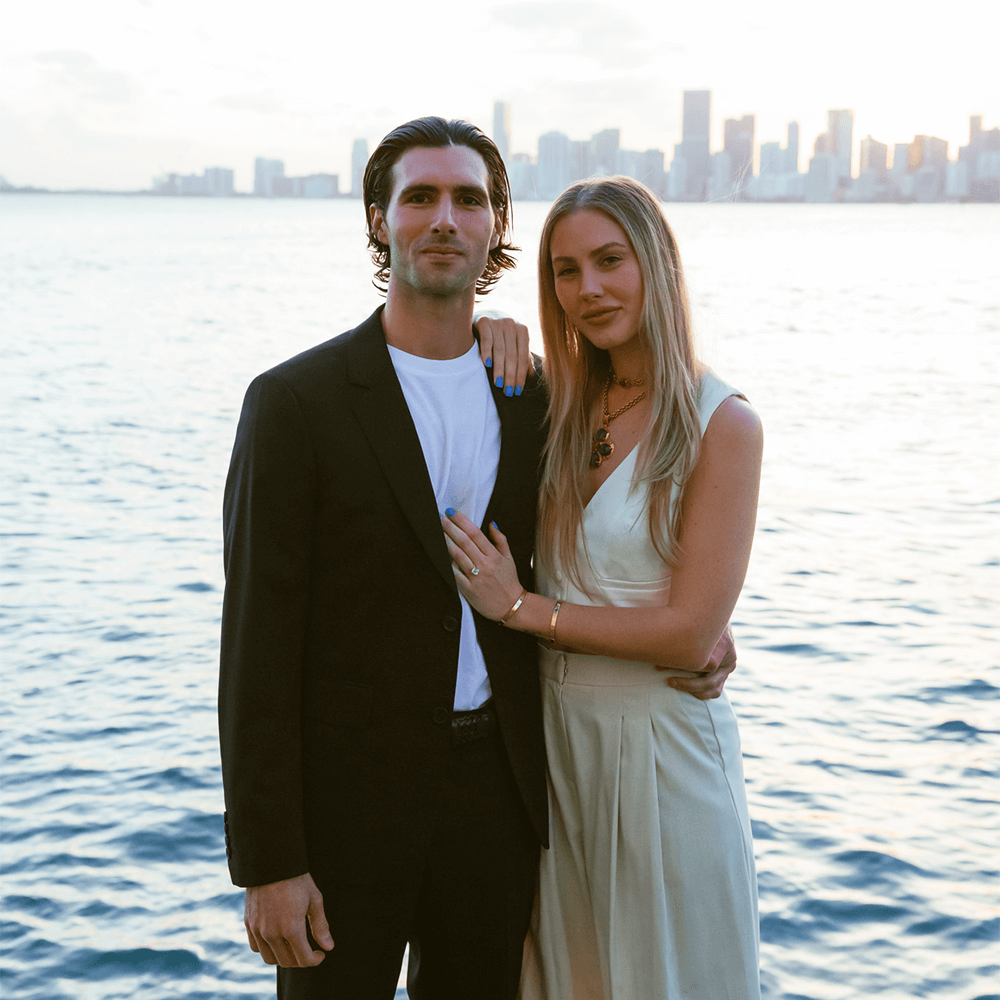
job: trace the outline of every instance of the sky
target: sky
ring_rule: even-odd
[[[854,109],[854,148],[867,133],[890,146],[924,133],[947,139],[951,158],[968,139],[968,117],[982,113],[986,129],[1000,125],[1000,78],[995,67],[1000,4],[971,0],[916,6],[881,0],[840,0],[830,5],[795,0],[703,0],[681,4],[651,0],[536,0],[501,2],[383,0],[373,3],[290,0],[255,4],[225,0],[36,0],[6,9],[0,39],[0,175],[13,184],[57,188],[144,189],[166,172],[197,173],[212,165],[234,168],[237,190],[251,190],[255,156],[283,158],[287,174],[339,173],[342,191],[349,186],[351,145],[362,136],[372,149],[393,126],[427,113],[468,119],[492,134],[493,101],[511,103],[511,152],[537,153],[537,136],[555,129],[581,140],[604,128],[620,128],[623,148],[671,150],[680,139],[682,90],[711,89],[713,149],[721,148],[723,118],[756,115],[756,143],[781,140],[790,119],[801,123],[800,169],[806,170],[815,137],[825,129],[827,108]]]

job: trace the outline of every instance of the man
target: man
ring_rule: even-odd
[[[545,394],[531,370],[520,395],[485,377],[472,332],[473,302],[511,265],[509,184],[497,149],[485,135],[467,123],[425,117],[390,132],[371,158],[363,181],[370,242],[387,302],[359,327],[263,373],[247,391],[226,488],[224,516],[226,573],[220,680],[220,729],[226,802],[226,842],[233,882],[246,888],[246,925],[251,947],[278,969],[278,995],[289,998],[387,998],[393,995],[405,945],[410,944],[408,990],[413,1000],[512,998],[516,993],[540,847],[547,842],[545,768],[534,639],[476,615],[457,592],[439,518],[448,506],[482,524],[496,521],[507,536],[522,581],[529,586]]]

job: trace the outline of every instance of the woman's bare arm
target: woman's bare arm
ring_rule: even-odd
[[[700,456],[682,500],[681,563],[672,571],[669,603],[665,606],[637,608],[596,607],[562,603],[557,620],[558,643],[582,652],[650,663],[668,663],[673,667],[697,671],[703,669],[730,617],[745,578],[754,533],[763,441],[761,423],[750,405],[738,397],[729,397],[715,412],[703,438]],[[498,529],[490,527],[496,547],[462,514],[442,519],[458,583],[466,597],[484,616],[499,620],[522,592],[505,542]],[[537,594],[528,594],[506,625],[549,639],[554,601]],[[471,574],[473,564],[480,572]]]

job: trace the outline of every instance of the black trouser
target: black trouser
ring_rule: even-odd
[[[406,943],[410,943],[407,989],[411,1000],[514,1000],[518,987],[523,946],[536,887],[539,846],[525,811],[494,725],[488,737],[452,747],[449,770],[433,806],[433,830],[421,870],[417,865],[405,883],[373,886],[327,883],[317,876],[335,947],[315,969],[278,969],[279,1000],[386,1000],[393,997]]]

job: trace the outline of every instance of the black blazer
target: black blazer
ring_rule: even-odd
[[[226,585],[222,625],[219,706],[227,849],[233,882],[242,886],[265,884],[309,871],[342,880],[381,880],[413,861],[420,817],[447,765],[458,652],[460,603],[421,446],[385,345],[380,308],[359,327],[280,364],[253,381],[245,397],[225,491],[224,538]],[[475,615],[477,636],[485,658],[507,756],[528,815],[541,843],[547,843],[545,764],[535,640]],[[498,475],[484,523],[495,520],[508,537],[523,585],[530,587],[545,392],[532,372],[522,397],[510,399],[494,388],[502,435]]]

